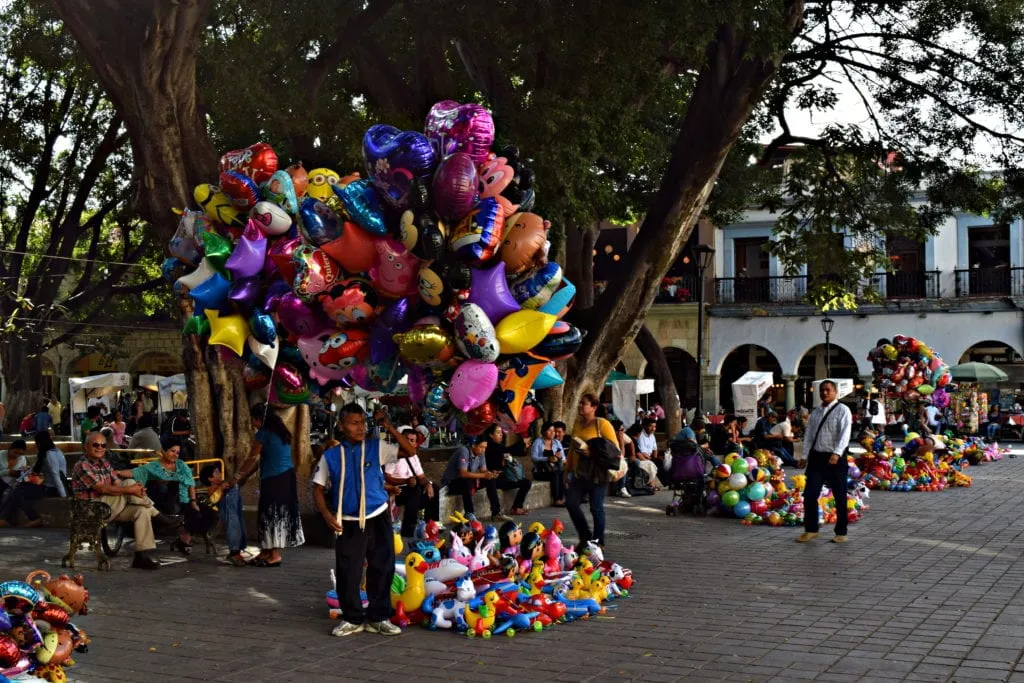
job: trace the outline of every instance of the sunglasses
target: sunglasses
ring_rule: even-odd
[[[93,442],[95,443],[90,444],[90,447],[104,449],[108,448],[106,443],[97,443]]]

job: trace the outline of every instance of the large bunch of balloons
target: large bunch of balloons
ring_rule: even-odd
[[[972,478],[963,471],[971,464],[964,453],[963,440],[950,439],[945,441],[945,449],[935,450],[936,440],[923,438],[915,433],[909,433],[903,447],[897,450],[885,436],[867,437],[861,443],[865,451],[856,461],[864,485],[871,489],[907,492],[912,491],[932,492],[958,486],[971,486]]]
[[[41,569],[28,575],[24,581],[14,580],[0,582],[0,681],[27,673],[54,683],[63,683],[66,679],[65,668],[75,665],[71,654],[86,652],[89,640],[84,631],[71,622],[72,616],[87,613],[88,592],[80,575],[73,578],[64,575],[54,578]]]
[[[275,151],[263,142],[222,155],[218,183],[197,186],[193,197],[200,209],[184,211],[164,268],[165,276],[194,301],[194,313],[183,333],[200,335],[246,359],[245,380],[250,390],[270,386],[273,400],[292,405],[346,386],[390,394],[407,375],[410,398],[434,420],[459,415],[468,433],[477,433],[497,419],[519,428],[529,390],[553,387],[563,382],[550,361],[569,358],[582,344],[582,331],[559,320],[574,301],[575,288],[547,258],[549,222],[531,211],[535,202],[533,174],[513,147],[494,149],[494,124],[490,112],[478,105],[443,101],[431,107],[422,133],[377,124],[367,129],[362,142],[366,177],[319,168],[307,172],[300,163],[282,169]]]
[[[873,365],[873,382],[888,398],[914,402],[927,398],[938,408],[943,409],[949,405],[950,399],[947,391],[952,389],[949,368],[940,356],[924,343],[909,336],[897,335],[891,340],[879,339],[867,356]]]
[[[601,547],[592,542],[580,550],[562,544],[560,537],[564,525],[556,519],[548,529],[540,522],[531,523],[525,532],[517,522],[506,522],[499,528],[484,525],[471,515],[465,518],[461,513],[451,519],[452,525],[447,530],[434,522],[422,522],[410,552],[396,564],[396,574],[391,593],[394,623],[403,627],[418,624],[433,630],[444,629],[472,637],[511,636],[520,631],[540,631],[553,625],[606,613],[613,598],[626,597],[634,583],[632,571],[605,558]],[[332,616],[338,616],[337,592],[329,591],[326,597]],[[401,551],[402,540],[396,535],[396,550]]]

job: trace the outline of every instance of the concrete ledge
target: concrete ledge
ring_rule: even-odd
[[[534,510],[551,506],[551,498],[550,483],[546,481],[533,481],[533,484],[524,504],[529,509]],[[439,519],[443,523],[450,517],[453,512],[463,510],[462,495],[447,495],[447,486],[439,490]],[[490,517],[490,505],[485,489],[481,489],[475,492],[473,499],[474,508],[478,517],[483,521]],[[501,501],[503,511],[509,511],[515,498],[515,491],[499,491],[499,497]]]

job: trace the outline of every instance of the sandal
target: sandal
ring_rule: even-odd
[[[236,567],[242,567],[247,565],[247,561],[241,553],[227,556],[226,561],[230,564]]]
[[[273,562],[275,563],[268,562],[265,558],[257,557],[245,563],[249,566],[263,568],[280,567],[283,561]]]
[[[191,542],[186,544],[179,538],[172,542],[170,546],[171,550],[181,553],[186,556],[190,555],[193,547]]]
[[[525,508],[516,508],[511,511],[512,516],[523,516],[527,515],[529,511]]]

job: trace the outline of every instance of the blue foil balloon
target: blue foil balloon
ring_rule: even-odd
[[[299,223],[311,243],[317,246],[325,244],[341,236],[342,232],[342,223],[335,212],[326,204],[308,196],[303,201],[299,210]]]
[[[282,297],[287,294],[292,292],[291,286],[286,282],[282,280],[276,280],[269,285],[263,305],[263,312],[270,313],[276,311]]]
[[[255,312],[250,316],[249,323],[250,333],[255,339],[263,344],[273,344],[276,338],[276,326],[274,320],[269,314],[261,312]]]
[[[196,309],[218,309],[226,300],[231,288],[231,283],[219,273],[215,273],[204,281],[189,293],[195,303]]]
[[[403,209],[408,205],[410,189],[415,178],[428,178],[437,164],[437,155],[425,135],[414,131],[402,131],[390,125],[378,124],[368,128],[363,140],[363,155],[368,177],[386,202],[397,209]]]
[[[403,298],[396,301],[389,307],[372,323],[370,331],[370,362],[376,364],[393,359],[398,355],[398,347],[392,338],[394,333],[407,331],[412,325],[412,305],[409,298]]]
[[[388,234],[381,204],[373,184],[370,180],[361,179],[350,182],[344,187],[332,186],[333,190],[339,199],[348,216],[361,227],[372,234],[382,236]]]
[[[10,598],[16,598],[30,602],[33,607],[37,604],[42,601],[42,596],[36,589],[29,584],[23,581],[12,580],[0,583],[0,604],[5,603]]]
[[[294,215],[298,210],[298,202],[293,180],[285,170],[277,170],[269,180],[261,185],[261,192],[264,199],[273,202],[285,210],[288,214]]]
[[[563,277],[562,280],[562,287],[552,295],[548,301],[538,309],[541,312],[551,314],[561,317],[573,304],[576,294],[576,288],[569,280]]]
[[[161,266],[161,273],[163,278],[169,282],[174,283],[184,272],[185,264],[174,257],[168,257],[163,262]]]
[[[551,388],[563,384],[564,380],[554,367],[547,365],[541,372],[534,381],[531,389],[538,390],[542,390]]]

